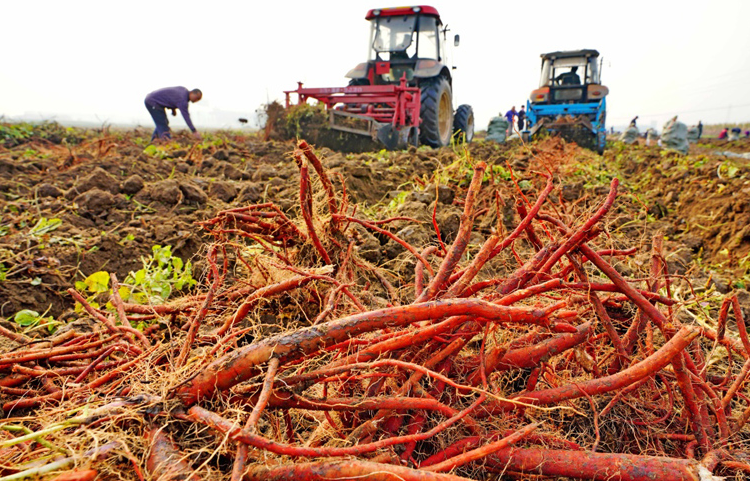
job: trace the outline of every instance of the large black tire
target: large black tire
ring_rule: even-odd
[[[458,143],[471,143],[474,136],[474,115],[472,106],[465,104],[459,106],[454,115],[453,128],[455,141]]]
[[[423,80],[420,85],[421,91],[421,110],[420,137],[421,143],[434,147],[441,147],[449,145],[452,137],[453,125],[452,90],[448,79],[442,76],[433,79]]]

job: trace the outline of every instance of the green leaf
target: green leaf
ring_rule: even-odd
[[[40,315],[38,312],[31,310],[21,310],[14,315],[14,320],[18,325],[26,327],[27,326],[31,326],[37,324],[40,320]]]
[[[42,282],[42,281],[40,277],[36,277],[32,279],[30,283],[33,286],[37,286],[41,284]]]
[[[35,236],[41,236],[55,230],[62,224],[62,220],[58,218],[49,219],[42,217],[37,222],[30,232],[30,235]]]
[[[100,293],[107,292],[109,289],[110,274],[105,271],[99,271],[94,273],[89,276],[83,281],[87,288],[89,292],[96,293]]]
[[[170,260],[172,257],[171,246],[162,247],[158,245],[154,245],[152,249],[154,258],[160,265],[169,264]]]

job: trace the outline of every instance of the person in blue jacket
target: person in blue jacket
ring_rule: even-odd
[[[192,123],[188,109],[189,102],[197,102],[201,100],[202,96],[201,90],[197,89],[190,90],[181,86],[158,89],[148,94],[145,99],[145,105],[153,119],[156,126],[152,136],[151,141],[155,139],[167,139],[171,138],[169,123],[165,109],[171,109],[173,117],[177,115],[175,111],[179,109],[187,125],[196,137],[200,139],[200,135]]]

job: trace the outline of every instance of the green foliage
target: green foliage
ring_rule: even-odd
[[[7,278],[7,274],[8,270],[5,266],[4,263],[0,263],[0,282],[2,282],[6,280]]]
[[[402,191],[397,194],[389,203],[388,208],[390,210],[397,210],[400,206],[404,204],[405,200],[409,193],[406,191]]]
[[[305,129],[305,125],[311,124],[322,127],[327,128],[328,124],[328,117],[324,105],[320,104],[315,105],[305,104],[301,104],[292,106],[285,111],[285,115],[281,115],[276,121],[274,129],[280,132],[284,138],[292,138],[299,137]]]
[[[162,159],[166,158],[168,154],[164,148],[157,146],[153,144],[149,144],[142,152],[152,157]]]
[[[49,219],[42,217],[37,222],[30,230],[29,235],[33,237],[40,237],[53,231],[60,227],[62,224],[62,220],[58,218]]]
[[[746,289],[750,288],[750,254],[749,254],[738,261],[738,264],[744,274],[734,281],[733,285],[735,288]]]
[[[97,294],[109,291],[110,274],[105,271],[99,271],[90,275],[83,281],[77,281],[75,284],[76,289],[80,291],[87,291],[94,294]]]
[[[492,164],[485,174],[485,181],[489,179],[492,175],[497,179],[508,181],[512,179],[510,171],[502,165],[498,164]]]
[[[45,316],[46,312],[44,314],[40,314],[36,311],[26,309],[17,312],[13,317],[13,321],[20,326],[25,328],[46,327],[49,332],[53,332],[60,323],[60,322],[54,320],[53,316]]]
[[[142,304],[160,304],[165,302],[173,292],[195,285],[197,281],[192,276],[192,267],[190,262],[185,263],[179,258],[172,255],[171,246],[163,246],[156,245],[152,247],[153,254],[147,258],[142,258],[143,268],[135,272],[131,272],[124,281],[120,294],[124,301]]]
[[[7,147],[12,147],[26,143],[31,141],[40,139],[49,141],[56,144],[78,144],[83,139],[80,131],[71,127],[66,128],[56,122],[44,122],[36,124],[26,122],[16,123],[0,122],[0,145]]]
[[[33,127],[27,123],[18,124],[0,123],[0,144],[9,147],[15,146],[23,143],[33,136]]]

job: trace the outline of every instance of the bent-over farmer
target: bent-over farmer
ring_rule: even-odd
[[[155,138],[163,139],[171,137],[169,123],[165,109],[172,109],[172,116],[176,116],[176,109],[179,109],[189,129],[199,138],[200,137],[191,120],[188,109],[189,102],[197,102],[201,100],[202,96],[201,90],[197,89],[189,90],[181,86],[158,89],[148,94],[145,99],[145,103],[146,107],[153,119],[156,126],[151,139],[152,142]]]

